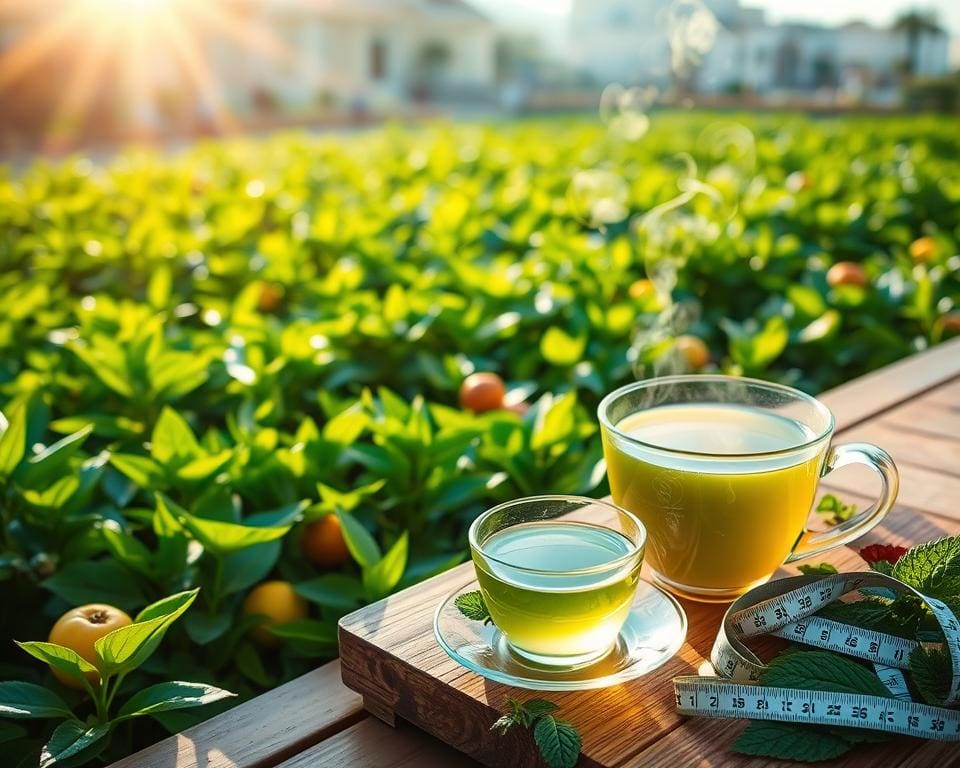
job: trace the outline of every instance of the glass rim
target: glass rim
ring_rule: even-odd
[[[790,386],[760,379],[716,374],[681,374],[640,380],[620,387],[606,395],[599,403],[597,413],[602,427],[628,443],[647,449],[668,454],[715,461],[773,458],[793,454],[813,447],[831,436],[835,428],[835,418],[831,410],[815,397]],[[826,419],[826,427],[809,440],[788,448],[740,453],[718,453],[703,451],[676,449],[643,441],[620,430],[609,420],[607,413],[613,402],[633,391],[651,388],[662,385],[680,383],[727,384],[738,383],[780,392],[811,404]]]
[[[526,573],[557,576],[590,574],[618,567],[643,552],[647,539],[647,529],[633,513],[608,500],[581,496],[562,494],[544,494],[515,499],[500,503],[478,515],[471,524],[468,533],[468,542],[470,549],[478,552],[486,559],[511,569]],[[585,506],[599,504],[625,516],[635,525],[639,534],[639,544],[625,536],[631,547],[630,551],[613,560],[593,566],[560,570],[540,569],[520,566],[490,555],[477,540],[477,532],[482,522],[495,513],[519,504],[542,503],[547,502],[573,502]],[[614,531],[608,524],[601,526]]]

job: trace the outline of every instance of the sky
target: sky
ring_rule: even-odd
[[[935,11],[942,25],[949,31],[955,42],[960,38],[960,0],[844,0],[741,0],[741,4],[750,7],[761,7],[767,10],[768,16],[772,21],[794,20],[833,24],[838,24],[851,20],[863,20],[879,25],[890,24],[900,13],[912,8]],[[468,0],[473,4],[499,21],[540,33],[552,48],[561,48],[567,34],[566,19],[573,0]]]

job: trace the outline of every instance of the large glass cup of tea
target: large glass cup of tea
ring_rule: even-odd
[[[898,472],[888,453],[868,443],[830,444],[835,422],[830,410],[815,398],[785,385],[737,377],[697,375],[664,377],[636,382],[614,391],[601,401],[598,412],[612,500],[638,517],[649,532],[646,561],[656,582],[681,596],[708,601],[728,601],[768,579],[781,564],[818,554],[851,541],[875,526],[893,506],[898,488]],[[862,463],[879,473],[882,485],[878,502],[851,518],[823,532],[807,531],[806,523],[820,478],[838,467]]]

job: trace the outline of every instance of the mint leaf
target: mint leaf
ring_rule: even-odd
[[[895,601],[877,598],[866,598],[855,602],[836,602],[823,607],[817,614],[821,617],[863,628],[907,638],[914,639],[923,611],[907,599],[900,598]]]
[[[733,751],[744,755],[810,762],[832,759],[844,754],[852,748],[853,744],[835,732],[813,727],[773,721],[751,721],[732,746]]]
[[[521,704],[521,708],[520,713],[523,719],[523,724],[528,727],[541,717],[554,711],[559,709],[559,705],[545,699],[533,699]]]
[[[822,561],[820,564],[816,565],[803,564],[798,566],[798,570],[805,575],[830,575],[837,574],[838,570],[832,565]]]
[[[762,683],[771,686],[812,690],[867,694],[890,698],[891,694],[875,674],[863,666],[837,654],[825,651],[802,651],[785,655],[772,660],[761,676]]]
[[[829,521],[835,524],[848,520],[856,513],[858,507],[854,504],[846,504],[837,497],[832,494],[828,494],[822,497],[815,510],[817,514],[821,515]]]
[[[937,540],[916,546],[907,551],[894,566],[892,576],[912,586],[924,594],[942,599],[954,598],[960,595],[960,536]]]
[[[471,620],[487,623],[491,621],[489,612],[480,591],[474,591],[462,594],[455,598],[454,604],[463,616]]]
[[[936,649],[928,651],[919,646],[911,652],[909,660],[912,679],[923,699],[928,703],[934,705],[941,705],[949,693],[949,685],[952,678],[952,669],[950,657],[946,652]]]
[[[544,715],[538,719],[534,728],[534,739],[542,757],[549,768],[573,768],[578,761],[581,745],[581,738],[576,729],[570,723],[555,720],[552,715]]]
[[[870,563],[870,569],[876,572],[886,575],[892,575],[895,565],[886,561],[881,560]]]

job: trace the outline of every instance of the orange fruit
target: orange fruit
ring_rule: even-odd
[[[690,335],[680,335],[675,341],[675,347],[684,357],[691,368],[697,370],[703,368],[709,361],[709,351],[703,340],[698,337]]]
[[[278,646],[282,640],[266,629],[271,626],[289,623],[306,617],[308,613],[307,601],[296,593],[290,583],[285,581],[268,581],[260,584],[251,591],[243,603],[242,612],[244,616],[261,615],[262,621],[250,630],[252,638],[263,646]]]
[[[843,261],[835,264],[828,270],[826,278],[828,283],[831,287],[836,287],[842,285],[852,285],[864,287],[868,284],[868,278],[865,270],[859,263],[847,261]]]
[[[655,286],[651,280],[643,278],[635,281],[631,283],[628,289],[628,294],[631,299],[639,301],[649,295],[655,294],[656,290]]]
[[[302,550],[307,558],[315,565],[324,568],[333,568],[347,561],[349,557],[349,551],[346,545],[342,532],[340,520],[334,514],[328,514],[308,524],[304,527],[301,543]]]
[[[951,311],[940,316],[937,321],[945,333],[960,333],[960,311]]]
[[[274,283],[265,282],[261,283],[260,294],[258,300],[258,309],[264,313],[271,313],[277,310],[280,306],[283,295],[283,291],[282,287]]]
[[[459,398],[462,407],[478,413],[499,409],[503,407],[503,400],[506,390],[503,380],[496,373],[488,372],[480,372],[469,375],[463,382],[459,391]]]
[[[50,631],[48,641],[71,649],[95,666],[99,666],[94,646],[97,640],[115,630],[133,623],[130,616],[123,611],[113,606],[105,604],[90,604],[69,610],[59,618]],[[78,689],[84,687],[81,681],[55,669],[51,669],[54,676],[67,686]],[[87,678],[93,686],[98,684],[98,676],[88,673]]]
[[[913,241],[909,247],[909,251],[912,258],[916,263],[922,263],[930,261],[935,255],[936,251],[936,242],[932,237],[924,236]]]

